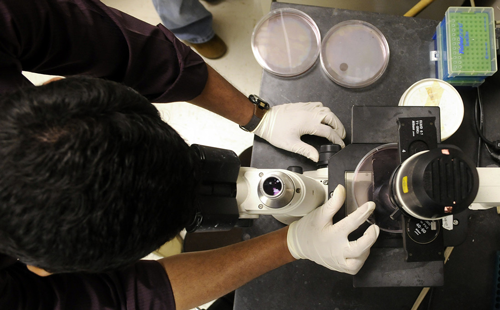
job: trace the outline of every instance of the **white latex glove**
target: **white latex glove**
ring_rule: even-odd
[[[339,185],[335,190],[332,198],[323,205],[310,213],[298,221],[292,223],[289,228],[287,236],[287,242],[289,250],[293,257],[297,259],[309,259],[329,269],[354,275],[360,270],[368,256],[371,248],[379,234],[379,227],[376,225],[372,225],[365,231],[364,235],[355,241],[348,241],[348,235],[366,221],[366,220],[375,208],[375,203],[371,202],[365,203],[350,215],[334,225],[332,223],[332,217],[341,207],[345,199],[345,190],[343,186]]]
[[[321,102],[310,102],[306,103],[293,103],[274,106],[267,112],[253,133],[266,140],[274,146],[302,155],[316,162],[319,160],[319,152],[312,146],[307,144],[300,140],[300,137],[307,134],[320,136],[326,138],[335,144],[339,144],[343,148],[345,145],[342,140],[346,135],[344,127],[340,121],[336,116],[328,107],[324,107]]]

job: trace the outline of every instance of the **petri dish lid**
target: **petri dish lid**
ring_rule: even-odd
[[[398,105],[401,106],[439,106],[440,110],[441,136],[441,140],[443,141],[447,139],[456,132],[461,125],[464,117],[464,105],[460,94],[452,85],[440,79],[429,78],[418,81],[407,89],[401,98]]]
[[[278,76],[289,77],[297,76],[305,72],[313,66],[320,54],[321,37],[319,29],[312,18],[300,10],[289,8],[283,8],[271,11],[258,22],[252,34],[251,44],[254,56],[259,64],[267,71]]]
[[[354,172],[352,186],[352,194],[356,209],[369,201],[375,202],[376,206],[374,211],[367,221],[372,224],[376,224],[384,231],[394,233],[401,233],[401,223],[397,220],[392,220],[390,217],[397,208],[392,201],[391,179],[394,172],[400,164],[399,157],[399,150],[397,142],[379,146],[367,153],[360,161]]]
[[[359,88],[369,86],[380,78],[386,70],[389,60],[390,53],[388,44],[384,35],[374,26],[366,22],[357,20],[349,20],[340,23],[331,28],[324,38],[321,48],[321,62],[324,71],[331,80],[340,85],[349,88]]]

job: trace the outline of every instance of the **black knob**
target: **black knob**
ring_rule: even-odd
[[[300,166],[290,166],[286,169],[292,172],[298,173],[299,174],[303,174],[303,168]]]
[[[317,168],[323,168],[328,166],[328,162],[331,156],[332,156],[342,149],[340,145],[336,144],[326,144],[320,146],[319,155],[319,160],[317,164]]]

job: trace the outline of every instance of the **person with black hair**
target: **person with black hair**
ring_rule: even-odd
[[[162,102],[185,100],[209,109],[243,126],[256,125],[255,131],[274,145],[317,159],[317,150],[300,142],[300,135],[315,132],[339,144],[346,131],[333,113],[317,104],[287,105],[272,108],[255,124],[253,104],[162,26],[153,27],[93,0],[0,0],[0,162],[0,309],[101,309],[133,307],[137,308],[188,309],[227,293],[262,274],[296,259],[310,259],[332,270],[355,273],[360,269],[378,235],[378,227],[373,226],[356,242],[349,242],[347,235],[367,219],[375,204],[369,203],[338,224],[332,225],[331,217],[342,205],[346,193],[341,186],[326,204],[290,226],[258,238],[213,251],[185,254],[150,262],[137,260],[177,234],[192,219],[195,202],[193,198],[197,183],[197,164],[189,147],[173,129],[162,121],[151,101]],[[21,70],[70,76],[43,86],[33,87],[22,75]],[[298,128],[283,132],[273,131],[273,123],[287,121]],[[91,77],[70,77],[84,74]]]
[[[22,89],[0,97],[0,215],[0,252],[18,258],[19,262],[0,255],[0,287],[4,287],[0,300],[0,309],[30,309],[33,305],[47,309],[119,308],[131,303],[154,306],[163,309],[188,309],[227,293],[259,275],[296,259],[310,259],[330,269],[355,274],[361,267],[378,235],[378,228],[374,225],[357,241],[349,242],[347,235],[364,222],[374,209],[374,203],[367,203],[346,219],[335,225],[330,221],[333,215],[342,205],[346,194],[341,186],[326,204],[290,226],[264,236],[217,250],[179,255],[153,262],[137,261],[177,234],[193,219],[198,170],[196,158],[189,147],[171,127],[162,121],[155,107],[133,89],[110,81],[84,77],[71,77],[38,87]],[[50,277],[42,278],[31,274],[28,270],[39,275]]]
[[[26,88],[0,98],[0,206],[0,252],[18,258],[25,263],[37,266],[53,273],[108,271],[128,265],[154,251],[185,228],[194,216],[193,196],[196,184],[196,163],[195,156],[183,139],[166,123],[162,121],[157,109],[145,98],[133,90],[110,81],[81,77],[70,77],[39,87]]]

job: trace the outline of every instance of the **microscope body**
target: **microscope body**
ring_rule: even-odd
[[[238,156],[230,150],[198,145],[192,145],[191,147],[198,157],[200,166],[200,185],[196,193],[197,197],[197,211],[191,224],[186,228],[188,232],[201,232],[229,230],[235,227],[246,227],[251,226],[253,220],[262,215],[271,215],[284,224],[289,224],[299,219],[327,201],[328,181],[328,168],[322,168],[315,171],[302,172],[299,167],[291,167],[287,170],[279,169],[261,169],[246,167],[241,167]]]
[[[324,203],[328,198],[328,173],[327,168],[322,168],[317,170],[300,173],[282,169],[262,169],[242,167],[238,177],[236,198],[239,208],[240,218],[256,218],[260,215],[271,215],[284,224],[289,224],[299,219]]]
[[[201,184],[197,192],[198,210],[192,222],[187,228],[188,232],[228,230],[236,226],[245,227],[251,226],[252,221],[262,215],[271,215],[281,222],[287,225],[301,218],[326,202],[329,198],[328,187],[328,168],[322,168],[312,171],[301,172],[300,167],[291,167],[287,170],[283,169],[262,169],[247,167],[241,167],[239,159],[234,151],[198,145],[191,146],[199,157],[201,165]],[[479,192],[469,208],[475,210],[491,208],[500,204],[500,180],[497,176],[500,168],[477,168],[479,175]],[[329,152],[325,152],[327,157],[331,156]]]

